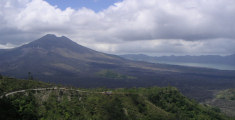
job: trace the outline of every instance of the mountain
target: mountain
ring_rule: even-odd
[[[79,87],[107,87],[111,88],[126,87],[142,87],[158,85],[159,86],[166,86],[170,85],[178,88],[187,96],[202,100],[212,96],[211,90],[220,89],[235,88],[235,71],[228,71],[202,68],[186,67],[174,65],[158,64],[149,63],[145,62],[128,60],[115,55],[106,54],[87,48],[76,43],[64,36],[60,37],[49,34],[28,44],[12,49],[4,50],[0,50],[0,73],[7,76],[28,79],[34,79],[49,82],[76,86]]]
[[[120,56],[128,59],[137,60],[152,62],[177,62],[186,63],[195,63],[214,64],[218,64],[231,65],[235,66],[235,54],[230,55],[226,56],[213,55],[209,55],[193,56],[185,55],[187,56],[173,56],[175,55],[169,56],[152,56],[154,57],[141,54],[125,54],[127,55],[122,55]]]
[[[195,120],[232,120],[232,118],[227,117],[220,112],[220,109],[201,104],[189,99],[184,96],[174,87],[166,87],[162,88],[158,87],[140,88],[134,88],[128,89],[124,88],[114,89],[106,89],[102,88],[90,89],[72,88],[64,86],[59,86],[31,80],[21,80],[14,78],[3,77],[0,81],[0,91],[0,120],[36,120],[40,119],[51,120],[76,120],[80,119],[85,120],[89,120],[93,119],[98,120]]]
[[[82,46],[63,36],[62,37],[58,37],[49,34],[37,40],[30,43],[14,49],[5,51],[0,53],[1,59],[0,65],[1,67],[0,72],[19,77],[27,76],[28,72],[31,72],[36,78],[43,79],[42,76],[61,76],[59,75],[66,76],[73,76],[77,74],[89,74],[89,71],[100,67],[101,65],[105,70],[105,68],[114,67],[117,65],[122,64],[123,59],[119,57],[113,57],[113,56],[98,52]]]

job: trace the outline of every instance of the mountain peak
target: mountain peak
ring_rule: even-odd
[[[50,40],[61,40],[66,39],[70,41],[73,41],[68,38],[64,36],[58,37],[56,35],[52,34],[46,34],[46,35],[38,39],[37,41]]]
[[[40,38],[39,39],[32,42],[26,45],[25,47],[37,47],[49,49],[50,48],[58,47],[62,48],[67,47],[76,46],[78,45],[79,47],[79,45],[68,38],[64,36],[58,37],[56,35],[52,34],[48,34]]]
[[[54,34],[45,34],[47,35],[43,36],[44,37],[58,37]]]
[[[44,49],[49,50],[56,48],[62,48],[70,50],[78,53],[83,53],[92,52],[94,51],[90,49],[80,45],[68,38],[64,36],[58,37],[56,35],[52,34],[48,34],[26,45],[22,46],[24,48],[40,48]]]
[[[70,39],[68,37],[64,36],[59,37],[54,34],[47,34],[40,38],[41,39],[59,39],[61,38],[66,39]]]

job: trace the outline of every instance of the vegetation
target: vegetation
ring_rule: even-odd
[[[32,76],[31,72],[28,72],[28,80],[33,80],[33,74]]]
[[[228,90],[224,90],[219,92],[218,93],[216,96],[216,98],[221,99],[231,100],[235,100],[235,89],[226,89]]]
[[[213,106],[220,108],[221,112],[225,113],[228,116],[235,117],[235,89],[227,89],[225,90],[217,91],[213,99],[208,99],[210,100],[205,101],[205,103],[210,105]]]
[[[121,74],[117,72],[109,70],[100,70],[102,71],[98,72],[98,75],[102,77],[114,79],[137,79],[135,77]]]
[[[0,95],[1,95],[5,92],[9,92],[19,90],[25,89],[38,88],[49,87],[53,86],[53,85],[43,82],[41,82],[33,80],[22,80],[14,78],[6,77],[2,77],[2,79],[0,79]]]
[[[201,105],[194,101],[188,99],[181,94],[176,88],[172,87],[161,88],[159,87],[152,87],[148,88],[135,88],[127,89],[123,88],[117,89],[106,89],[102,88],[94,89],[83,89],[83,92],[74,90],[59,89],[40,91],[27,91],[23,93],[18,93],[10,96],[4,97],[0,99],[0,119],[3,120],[8,119],[15,120],[13,119],[22,120],[112,120],[180,120],[225,120],[229,118],[220,113],[219,110],[206,106]],[[4,89],[1,88],[3,92],[7,92],[21,89],[54,86],[44,83],[35,81],[14,79],[5,77],[1,82],[4,81],[5,85]],[[103,90],[108,91],[112,91],[111,93],[101,92]],[[12,81],[14,85],[10,85]],[[17,88],[13,88],[15,84]],[[25,84],[27,86],[20,86]]]

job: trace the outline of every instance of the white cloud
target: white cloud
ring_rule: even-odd
[[[19,46],[20,45],[16,45],[9,43],[5,44],[0,44],[0,49],[9,49],[14,48]]]
[[[60,29],[65,28],[64,26],[65,24],[70,22],[71,15],[74,11],[73,9],[69,8],[68,8],[63,11],[58,8],[57,8],[54,6],[52,6],[46,2],[41,0],[32,0],[32,2],[27,3],[26,7],[17,14],[14,22],[18,29],[25,31],[36,30]]]
[[[148,0],[144,1],[136,0],[126,0],[117,3],[102,11],[97,13],[90,9],[84,8],[77,10],[68,7],[67,9],[63,10],[49,4],[43,0],[0,0],[0,35],[2,36],[0,39],[0,43],[19,43],[35,39],[47,33],[53,33],[59,35],[64,35],[69,37],[81,44],[86,45],[94,49],[110,53],[126,53],[130,52],[135,53],[139,52],[152,54],[156,53],[189,54],[199,54],[208,53],[219,54],[234,53],[233,45],[235,46],[234,40],[235,38],[235,1],[233,0],[159,0]]]

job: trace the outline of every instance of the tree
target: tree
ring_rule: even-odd
[[[28,72],[28,80],[30,80],[31,72]]]
[[[28,72],[28,80],[33,80],[33,76],[32,76],[31,72]]]
[[[0,79],[3,79],[3,77],[0,73]]]

